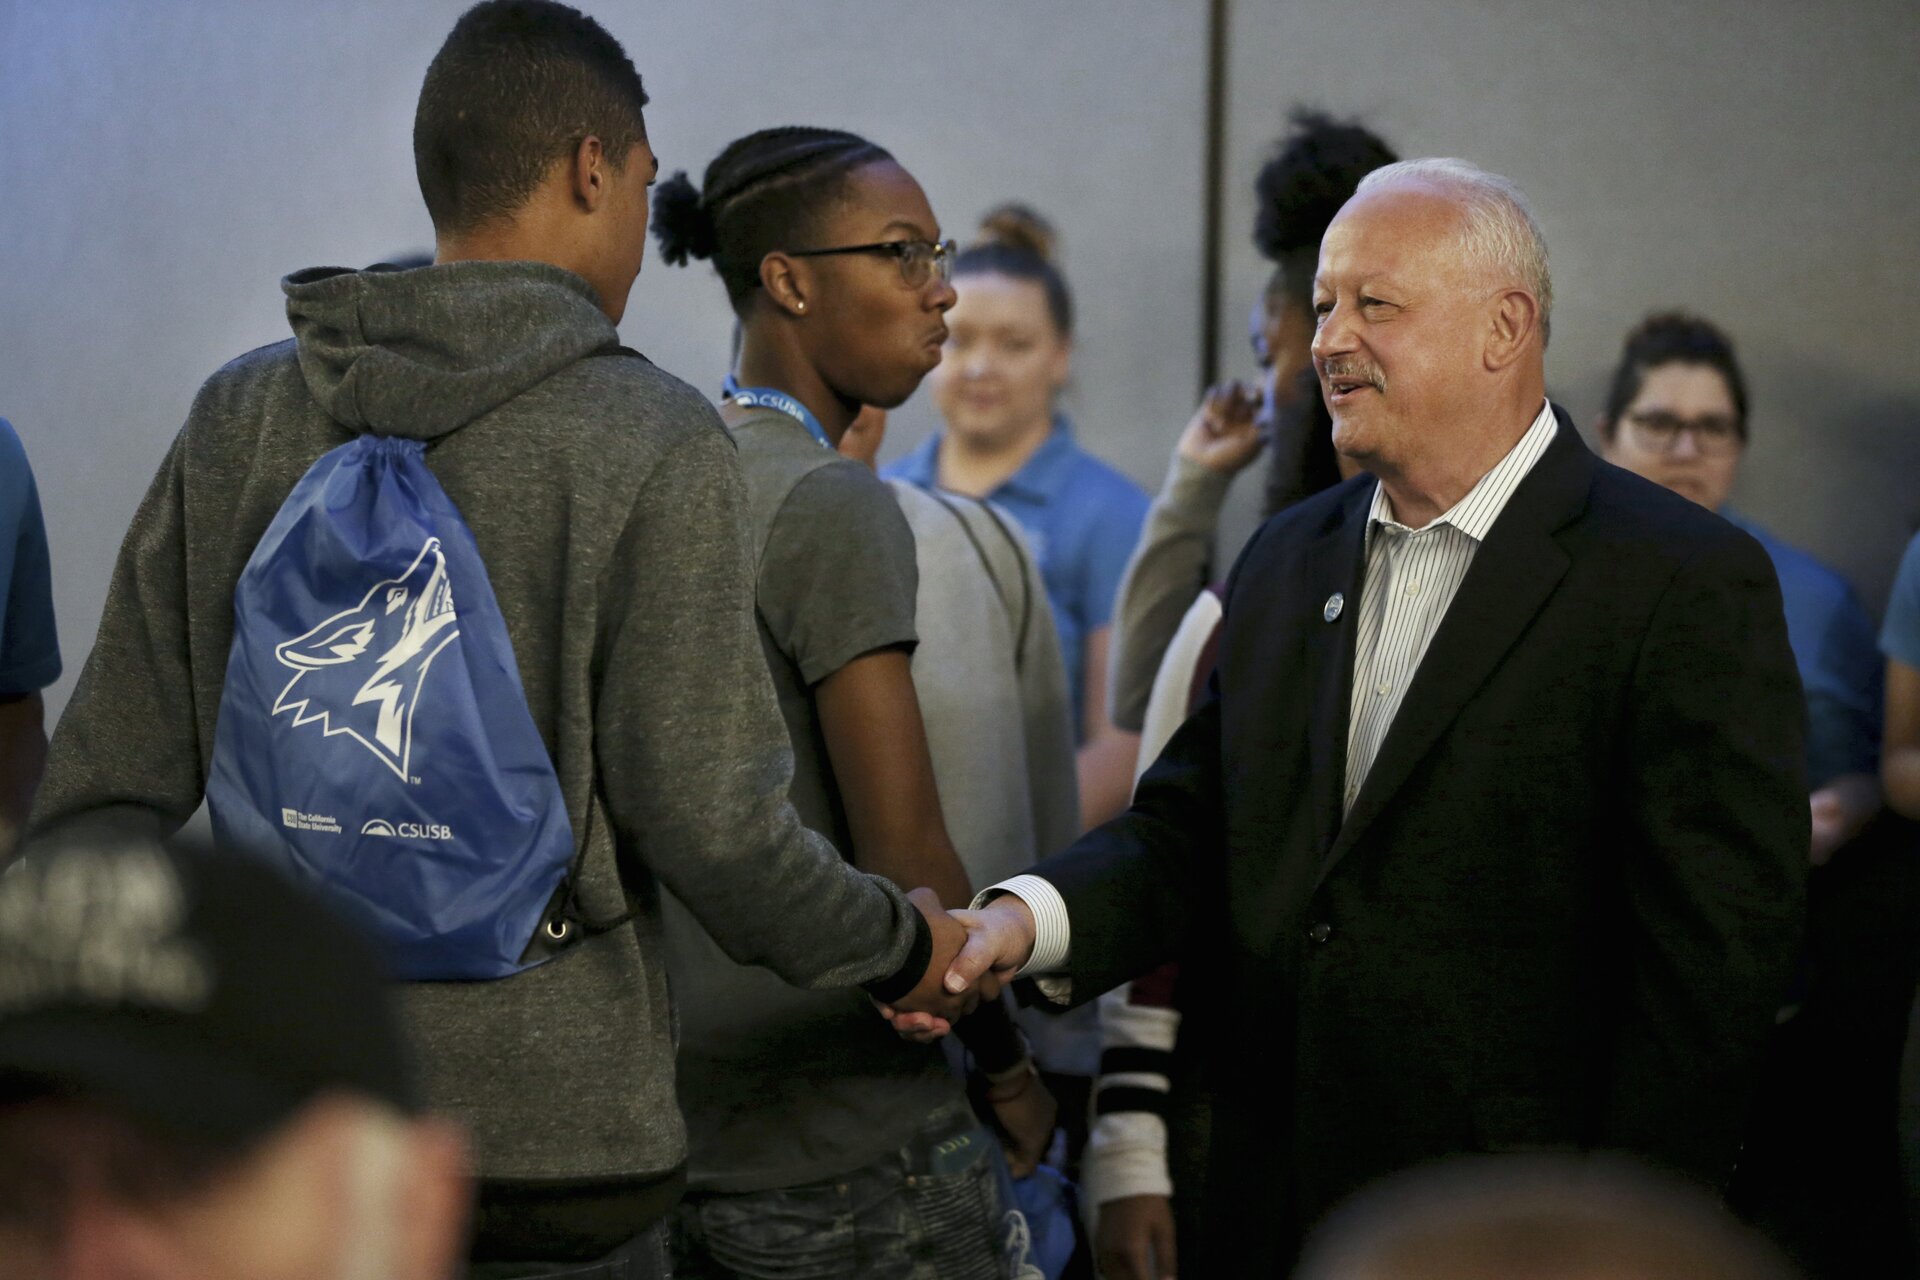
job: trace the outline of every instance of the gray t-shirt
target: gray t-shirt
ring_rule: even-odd
[[[901,1041],[859,991],[806,992],[787,986],[768,972],[731,962],[683,909],[672,903],[666,915],[670,968],[681,1024],[679,1091],[690,1134],[689,1182],[696,1189],[737,1192],[792,1186],[830,1178],[865,1166],[906,1142],[935,1110],[961,1096],[938,1048]],[[748,493],[757,564],[757,613],[760,638],[792,743],[796,767],[789,797],[807,827],[828,836],[846,854],[851,844],[813,698],[813,687],[857,657],[879,649],[914,647],[917,575],[913,537],[887,486],[869,470],[822,447],[792,418],[767,410],[733,427]]]

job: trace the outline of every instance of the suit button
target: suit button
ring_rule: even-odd
[[[1307,932],[1307,936],[1310,941],[1316,944],[1326,943],[1331,937],[1333,932],[1331,925],[1325,922],[1319,922],[1312,925]]]

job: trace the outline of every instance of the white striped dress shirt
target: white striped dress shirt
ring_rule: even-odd
[[[1472,564],[1473,557],[1520,484],[1551,444],[1558,426],[1549,403],[1544,406],[1516,445],[1454,506],[1417,531],[1395,521],[1386,491],[1376,484],[1365,534],[1367,565],[1359,606],[1343,812],[1351,808],[1431,641]],[[1049,880],[1022,874],[988,888],[974,899],[975,908],[1005,892],[1026,901],[1036,922],[1036,947],[1020,974],[1032,976],[1055,974],[1065,968],[1070,952],[1070,926],[1064,900]],[[1071,979],[1039,977],[1039,987],[1050,999],[1068,999]]]
[[[1367,565],[1360,599],[1351,698],[1343,813],[1351,808],[1432,640],[1468,571],[1478,549],[1517,488],[1552,441],[1557,426],[1550,407],[1544,407],[1517,444],[1451,508],[1417,531],[1395,520],[1385,487],[1376,485],[1365,534]]]

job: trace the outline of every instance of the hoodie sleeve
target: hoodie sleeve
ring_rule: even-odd
[[[734,961],[766,966],[788,982],[810,987],[851,986],[895,975],[926,946],[924,921],[894,885],[850,867],[828,841],[805,828],[787,798],[794,762],[756,629],[745,492],[731,442],[716,429],[700,431],[668,453],[642,488],[615,553],[595,733],[602,788],[617,835],[684,904]]]
[[[200,805],[205,774],[192,674],[185,544],[184,488],[186,435],[184,431],[168,452],[126,535],[112,576],[95,643],[50,743],[48,763],[28,828],[33,835],[66,820],[105,809],[127,810],[152,820],[161,834],[172,834]]]

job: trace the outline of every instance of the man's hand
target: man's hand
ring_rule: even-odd
[[[955,952],[943,949],[943,928],[928,917],[935,930],[935,957],[929,976],[939,967],[943,955],[952,957],[938,996],[961,1003],[945,1006],[930,998],[921,998],[929,983],[924,979],[909,996],[890,1005],[875,1005],[901,1036],[922,1043],[939,1039],[951,1030],[951,1021],[972,1009],[979,999],[997,999],[1002,986],[1031,957],[1036,935],[1032,911],[1016,895],[1003,894],[978,911],[963,910],[946,913],[948,926],[964,931],[964,945]],[[932,890],[918,889],[907,895],[924,912],[939,903]]]
[[[935,1041],[949,1032],[953,1021],[972,1011],[982,998],[998,998],[998,981],[972,988],[954,988],[949,969],[958,960],[969,934],[958,918],[942,909],[937,894],[930,888],[917,888],[906,895],[927,920],[933,939],[932,955],[928,967],[912,991],[889,1005],[875,1003],[881,1015],[889,1020],[903,1037],[922,1042]]]
[[[1810,798],[1811,822],[1810,862],[1814,866],[1824,866],[1846,839],[1847,811],[1844,802],[1837,792],[1830,788],[1813,792]]]
[[[1258,414],[1263,398],[1260,389],[1236,380],[1216,385],[1209,389],[1201,405],[1179,438],[1177,449],[1180,456],[1217,473],[1230,476],[1239,472],[1258,455],[1266,440],[1258,425]]]
[[[966,927],[965,944],[949,968],[945,982],[947,991],[958,994],[978,986],[986,998],[993,998],[1002,983],[1009,980],[1031,957],[1036,941],[1036,925],[1031,909],[1017,896],[1005,892],[977,911],[952,911],[953,919]]]
[[[1156,1195],[1136,1195],[1103,1202],[1099,1207],[1095,1249],[1100,1274],[1108,1280],[1175,1280],[1177,1273],[1174,1220],[1169,1198]]]

